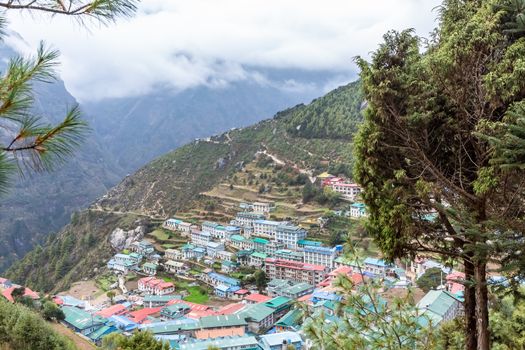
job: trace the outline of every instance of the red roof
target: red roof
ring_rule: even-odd
[[[109,307],[101,310],[95,314],[105,318],[108,318],[114,315],[117,315],[123,312],[126,308],[124,305],[120,304],[116,304],[114,305]]]
[[[309,301],[313,294],[309,294],[305,295],[297,299],[297,301],[301,302],[305,302]]]
[[[236,294],[241,295],[248,294],[249,292],[249,290],[245,289],[241,289],[233,293]]]
[[[337,268],[331,272],[330,271],[329,276],[336,277],[339,275],[346,275],[350,274],[353,270],[352,271],[352,267],[343,265]]]
[[[231,303],[233,304],[229,304],[217,310],[217,314],[220,315],[230,315],[235,313],[244,308],[246,305],[242,303]]]
[[[155,308],[145,308],[136,311],[130,312],[128,318],[132,321],[136,323],[143,323],[143,322],[148,316],[153,315],[160,312],[162,308],[163,307],[159,307]]]
[[[210,307],[210,306],[194,303],[178,299],[172,299],[174,300],[170,300],[167,304],[167,306],[175,304],[180,304],[180,303],[188,305],[190,307],[191,311],[206,311],[211,308]]]
[[[257,303],[260,303],[265,302],[273,298],[258,293],[254,293],[249,295],[244,298],[245,300],[250,301]]]
[[[326,267],[322,265],[317,265],[299,262],[281,259],[270,258],[266,258],[265,261],[266,263],[273,264],[277,266],[291,269],[309,271],[324,271]]]
[[[203,317],[212,316],[218,315],[217,314],[215,311],[211,310],[192,310],[187,314],[185,315],[186,317],[194,319],[199,319]]]
[[[351,278],[352,282],[356,285],[363,283],[364,279],[363,275],[360,273],[353,273],[351,276]]]
[[[164,289],[166,289],[174,287],[173,283],[169,282],[164,282],[159,285],[159,288]]]
[[[0,277],[0,284],[3,284],[8,281],[8,279]]]
[[[54,298],[52,299],[54,303],[58,305],[62,305],[63,303],[62,297],[61,299],[59,296],[54,296],[56,297],[52,297]]]
[[[5,298],[11,302],[14,302],[14,300],[12,296],[12,292],[17,288],[15,287],[11,287],[7,289],[5,289],[2,293],[2,294]],[[34,299],[39,299],[39,297],[38,293],[35,292],[28,288],[25,288],[24,291],[24,295],[22,296],[28,297]]]

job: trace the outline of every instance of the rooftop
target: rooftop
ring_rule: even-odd
[[[84,310],[71,306],[65,306],[61,308],[65,315],[65,322],[66,322],[74,326],[74,327],[82,330],[90,327],[94,325],[103,324],[105,323],[106,319],[96,315],[92,315]]]
[[[273,309],[277,309],[282,307],[288,304],[292,301],[290,298],[282,296],[278,296],[264,303],[264,305],[265,305]]]
[[[205,329],[208,328],[213,328],[234,327],[245,326],[247,323],[245,319],[241,315],[237,314],[231,315],[222,315],[202,317],[199,324],[201,328]]]
[[[225,349],[240,348],[248,350],[258,349],[258,343],[255,337],[251,336],[242,336],[238,337],[226,337],[213,339],[203,340],[198,340],[186,343],[180,344],[179,346],[179,350],[206,350],[212,347],[216,347],[220,349]]]
[[[245,300],[250,301],[257,303],[260,303],[265,302],[271,299],[271,298],[265,295],[257,293],[253,293],[245,297]]]
[[[245,318],[249,321],[260,322],[274,313],[274,309],[265,305],[264,303],[255,304],[249,305],[245,308],[239,313],[240,316]]]

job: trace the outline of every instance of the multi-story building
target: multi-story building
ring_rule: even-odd
[[[216,242],[211,241],[210,243],[209,241],[206,247],[207,255],[210,257],[215,258],[218,252],[224,250],[224,244]]]
[[[305,295],[310,294],[315,290],[315,286],[304,282],[300,282],[287,280],[276,279],[270,281],[267,286],[267,292],[269,296],[273,297],[280,296],[284,296],[293,299],[297,299]]]
[[[259,252],[256,251],[250,255],[249,264],[251,266],[257,267],[261,267],[264,263],[267,256],[265,253]]]
[[[377,276],[385,277],[387,273],[393,269],[394,267],[393,265],[388,263],[383,260],[375,258],[368,257],[364,260],[363,265],[363,269],[365,273],[367,272]]]
[[[270,242],[267,240],[262,238],[256,237],[251,240],[253,245],[253,249],[257,251],[264,252],[265,250],[266,244],[267,246]]]
[[[254,213],[267,215],[268,214],[275,209],[275,203],[273,202],[254,202],[252,203],[242,203],[240,204],[240,208],[245,210],[248,211],[254,212]]]
[[[216,253],[216,258],[222,261],[232,261],[234,254],[230,252],[223,250],[221,250]]]
[[[206,221],[202,223],[201,228],[203,232],[209,232],[213,238],[220,239],[224,239],[225,237],[225,226],[222,225],[215,222]]]
[[[350,207],[350,216],[355,218],[359,218],[367,216],[365,204],[361,203],[353,203]]]
[[[181,233],[184,235],[189,235],[191,231],[192,225],[193,224],[177,219],[172,218],[167,220],[163,223],[163,227],[169,230],[182,232]]]
[[[265,259],[265,271],[269,279],[286,279],[301,282],[305,282],[314,285],[316,285],[325,279],[327,272],[327,267],[320,265],[306,264],[306,263],[270,258]]]
[[[293,261],[303,262],[303,260],[304,256],[302,252],[286,249],[282,249],[275,251],[271,256],[277,259]]]
[[[183,252],[177,249],[167,249],[164,255],[165,259],[172,260],[181,260],[183,257]]]
[[[147,256],[154,253],[155,251],[153,244],[145,240],[143,240],[139,242],[133,242],[130,246],[130,250],[144,256]]]
[[[209,273],[201,275],[201,279],[205,282],[215,287],[220,285],[233,286],[240,286],[240,281],[237,279],[220,274],[213,272],[209,272]]]
[[[129,255],[125,254],[117,254],[109,261],[107,265],[108,269],[122,272],[126,274],[131,270],[136,269],[142,258],[141,254],[134,253]]]
[[[167,271],[175,274],[179,274],[185,272],[187,269],[184,263],[179,261],[169,260],[164,264],[164,265]]]
[[[211,240],[211,235],[209,232],[201,231],[192,231],[191,234],[191,238],[192,244],[196,245],[197,246],[206,247],[207,245]]]
[[[297,226],[291,225],[281,225],[277,227],[276,233],[276,237],[275,237],[277,241],[284,244],[288,248],[293,249],[297,249],[298,241],[303,240],[307,235],[307,231]]]
[[[253,222],[253,233],[254,235],[267,237],[273,239],[275,239],[278,225],[287,224],[287,222],[281,222],[269,220],[257,220]]]
[[[145,277],[138,280],[138,287],[139,291],[148,293],[156,295],[164,295],[169,294],[174,292],[174,287],[173,283],[164,281],[153,277]]]
[[[272,255],[277,251],[285,248],[285,245],[282,243],[275,241],[270,241],[269,243],[265,245],[264,250],[265,253],[269,255]]]
[[[254,221],[259,220],[264,220],[265,216],[264,215],[251,212],[238,212],[235,219],[235,224],[243,227],[248,226],[253,227],[253,225]]]
[[[342,246],[338,246],[331,248],[319,246],[316,247],[312,246],[305,246],[303,249],[303,261],[306,263],[318,265],[323,265],[329,267],[331,270],[334,266],[334,260],[339,254],[342,250]]]
[[[358,197],[362,190],[358,184],[352,183],[340,178],[331,178],[333,179],[328,179],[323,182],[323,186],[327,186],[333,189],[335,192],[340,193],[343,198],[350,201],[355,201]]]

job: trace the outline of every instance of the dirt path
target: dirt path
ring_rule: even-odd
[[[59,323],[50,323],[53,329],[59,333],[59,334],[63,335],[71,340],[76,346],[80,350],[97,350],[96,346],[91,343],[78,335],[70,329]]]

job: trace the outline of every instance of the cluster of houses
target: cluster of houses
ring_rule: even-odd
[[[444,276],[441,289],[428,292],[418,303],[419,311],[435,325],[459,316],[462,312],[464,274],[452,270],[428,258],[417,258],[405,269],[371,256],[358,263],[344,256],[341,246],[328,247],[319,242],[307,240],[307,231],[289,222],[270,221],[267,217],[274,207],[272,203],[241,203],[241,210],[229,225],[204,221],[200,226],[177,219],[167,219],[162,226],[166,229],[177,231],[189,241],[178,249],[166,249],[161,256],[151,242],[145,240],[131,243],[124,251],[114,255],[107,264],[108,268],[118,274],[136,273],[139,277],[136,290],[117,296],[113,305],[105,304],[99,306],[68,296],[56,296],[53,300],[64,310],[65,318],[63,323],[82,336],[97,344],[108,334],[117,332],[129,335],[136,331],[149,331],[158,339],[169,343],[173,349],[188,350],[216,347],[222,350],[261,350],[288,349],[290,345],[298,350],[312,347],[304,338],[302,328],[309,318],[322,314],[328,316],[327,322],[338,322],[336,313],[337,303],[345,297],[335,282],[340,275],[348,277],[356,288],[368,279],[380,279],[386,289],[408,287],[430,267],[442,268]],[[178,294],[174,284],[158,276],[177,275],[212,288],[217,298],[228,300],[228,304],[221,307],[214,307],[184,300],[184,296]],[[260,291],[245,285],[230,275],[242,266],[252,266],[264,271],[268,280],[266,288]],[[9,300],[15,287],[9,281],[0,278],[1,294]],[[327,186],[341,186],[339,179],[328,177],[322,182]],[[190,266],[196,263],[206,267],[197,274],[189,274]],[[38,294],[26,288],[25,295],[39,299]]]

